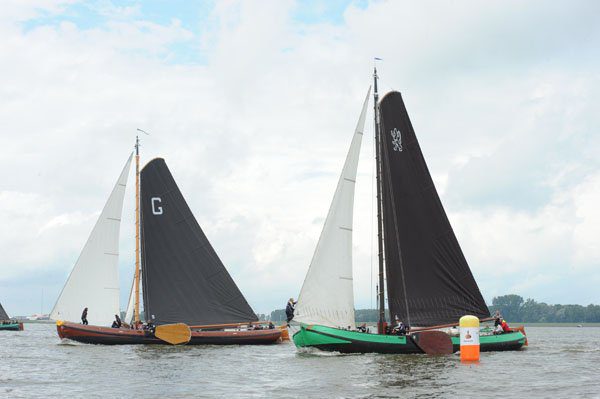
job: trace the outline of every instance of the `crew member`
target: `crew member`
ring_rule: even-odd
[[[286,306],[286,311],[287,323],[288,325],[293,318],[294,316],[295,304],[298,302],[295,302],[293,298],[290,298]]]
[[[86,306],[83,311],[81,316],[82,324],[84,325],[88,325],[87,315],[88,313],[88,309]]]
[[[509,326],[505,320],[502,320],[501,326],[504,333],[511,332],[511,330]]]
[[[112,328],[121,328],[122,324],[122,322],[119,316],[117,315],[115,315],[115,321],[113,321],[112,326]]]
[[[501,325],[502,317],[499,310],[496,310],[494,316],[494,327],[496,327],[499,325]]]
[[[400,335],[406,335],[406,327],[403,322],[399,319],[397,315],[395,317],[395,326],[393,331],[397,334]]]

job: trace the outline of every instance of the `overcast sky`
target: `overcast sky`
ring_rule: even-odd
[[[297,296],[310,261],[372,76],[373,56],[380,57],[380,91],[400,90],[446,210],[485,300],[509,292],[551,303],[600,303],[600,23],[599,1],[279,1],[111,1],[7,0],[0,13],[0,300],[9,314],[18,315],[50,311],[132,148],[138,126],[153,135],[142,138],[142,162],[164,157],[196,217],[243,293],[257,313],[282,307],[290,296]],[[356,308],[374,306],[371,271],[376,262],[373,255],[372,178],[373,165],[372,116],[370,111],[360,161],[355,204],[354,264]],[[122,308],[133,274],[133,192],[131,183],[127,189],[120,243]]]

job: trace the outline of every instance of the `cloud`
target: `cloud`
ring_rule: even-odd
[[[40,288],[25,277],[33,272],[47,276],[46,304],[57,296],[132,146],[137,126],[152,133],[142,141],[143,161],[163,156],[203,229],[256,311],[268,312],[299,291],[325,217],[371,76],[372,56],[380,56],[381,90],[401,89],[430,169],[471,266],[487,299],[514,289],[520,294],[553,302],[600,301],[599,297],[586,291],[599,255],[593,238],[597,233],[599,118],[595,110],[599,93],[598,56],[599,28],[594,19],[599,7],[593,2],[502,2],[426,3],[372,2],[310,10],[297,1],[217,2],[209,8],[189,11],[153,9],[141,1],[122,8],[111,3],[31,2],[16,1],[6,4],[0,19],[0,183],[0,205],[4,210],[0,225],[0,282],[34,292]],[[363,308],[372,302],[372,142],[369,130],[364,139],[356,193],[354,246],[356,305]],[[127,293],[133,260],[133,211],[130,186],[127,193],[121,235],[121,286]],[[21,301],[13,289],[4,299],[13,313],[37,312],[37,304]],[[560,289],[561,284],[582,289]]]

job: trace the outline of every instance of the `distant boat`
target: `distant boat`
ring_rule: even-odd
[[[15,320],[11,319],[4,309],[0,302],[0,331],[23,331],[23,323]]]
[[[489,318],[489,312],[452,229],[430,175],[400,93],[392,91],[378,101],[376,69],[374,75],[378,242],[379,264],[378,304],[379,313],[378,334],[355,331],[352,261],[353,197],[360,148],[369,94],[365,100],[325,223],[299,296],[294,319],[301,326],[293,335],[294,342],[298,348],[310,347],[346,353],[450,353],[459,349],[458,337],[451,337],[439,329],[457,325],[459,317],[469,314],[484,319]],[[519,331],[481,337],[481,351],[519,349],[527,338]],[[407,335],[390,334],[385,319],[385,287],[384,274],[387,278],[387,297],[391,318],[396,317],[413,327]]]
[[[112,192],[75,265],[50,315],[56,322],[59,337],[86,343],[103,344],[269,344],[280,340],[282,332],[279,328],[257,329],[258,319],[217,255],[192,213],[163,159],[159,158],[152,160],[139,172],[139,140],[136,139],[136,267],[124,327],[111,329],[111,324],[119,314],[118,247],[122,207],[132,155],[128,159]],[[89,308],[88,319],[90,326],[77,323],[84,308]],[[140,287],[143,292],[144,316],[140,311]],[[129,323],[137,328],[126,328]],[[141,322],[143,315],[146,323]]]

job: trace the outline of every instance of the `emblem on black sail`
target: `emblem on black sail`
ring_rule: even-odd
[[[397,151],[402,152],[403,148],[402,144],[401,131],[396,128],[394,128],[391,132],[393,148],[394,151]]]

